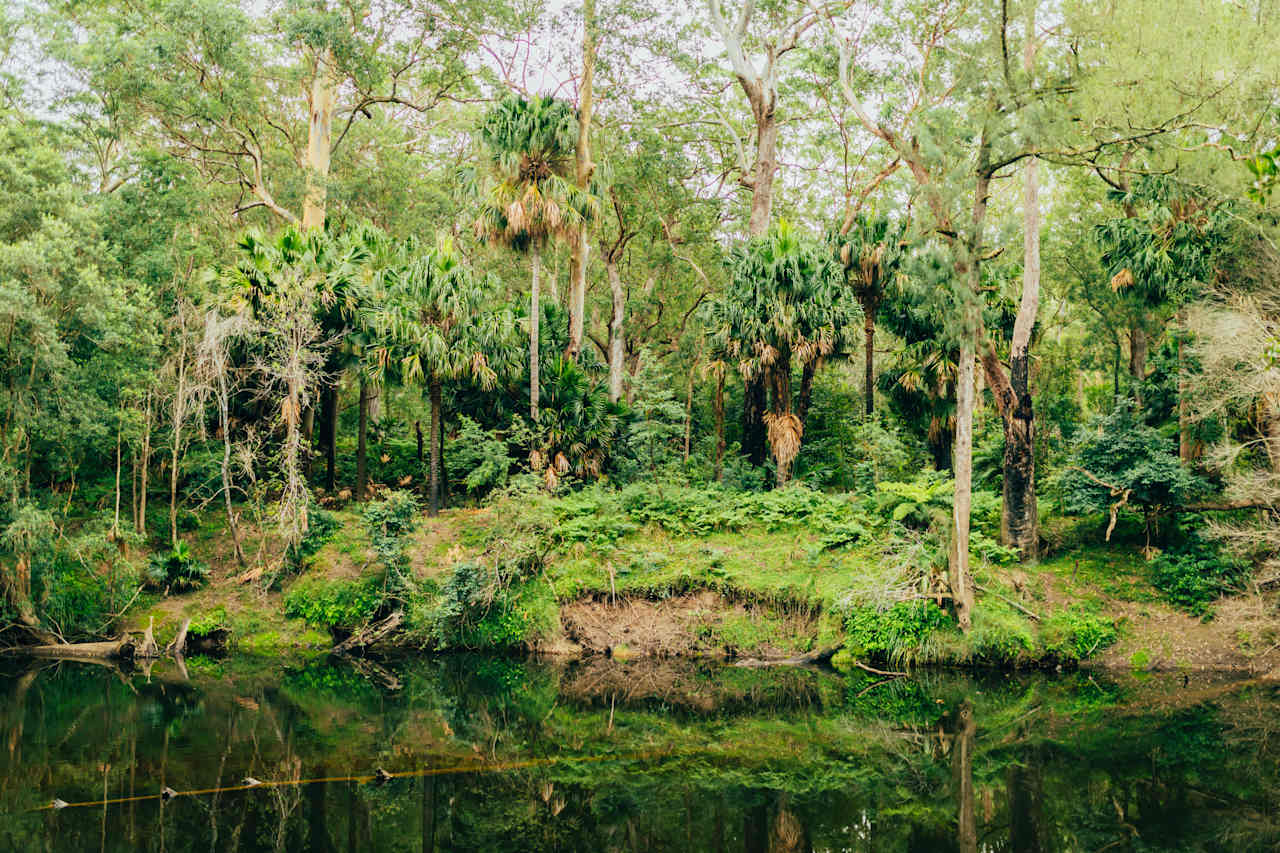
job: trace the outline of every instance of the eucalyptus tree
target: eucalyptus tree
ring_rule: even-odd
[[[539,397],[539,325],[541,310],[541,272],[543,253],[552,240],[571,238],[580,224],[592,216],[595,205],[593,197],[568,179],[578,132],[578,121],[570,104],[548,96],[520,97],[513,94],[489,110],[478,129],[485,155],[485,181],[483,205],[474,227],[480,238],[498,241],[530,256],[531,276],[529,323],[530,351],[530,414],[537,420]]]
[[[751,240],[733,251],[728,262],[731,276],[728,288],[709,303],[707,317],[715,351],[747,380],[757,379],[769,391],[768,408],[764,418],[776,467],[776,480],[779,487],[788,483],[791,464],[800,450],[813,375],[822,359],[834,352],[847,325],[853,317],[836,284],[836,269],[828,250],[816,241],[804,237],[784,220],[776,224],[764,237]],[[792,368],[798,361],[804,376],[797,400],[793,399]]]
[[[510,313],[492,310],[499,286],[496,278],[473,273],[455,249],[451,240],[445,239],[435,248],[423,251],[413,240],[401,245],[398,262],[382,270],[381,304],[367,306],[363,323],[374,331],[379,342],[374,348],[374,362],[384,367],[398,361],[403,380],[427,386],[431,408],[430,423],[429,515],[436,516],[441,504],[441,432],[444,383],[466,377],[487,390],[493,388],[499,376],[498,370],[508,364],[514,329]]]
[[[905,256],[906,227],[903,223],[893,221],[887,217],[858,213],[839,231],[832,235],[831,240],[837,259],[843,271],[845,286],[850,289],[862,308],[864,320],[864,386],[865,412],[868,416],[874,413],[874,392],[875,380],[874,357],[876,317],[888,285],[899,269]]]
[[[101,121],[123,144],[112,147],[110,161],[103,164],[103,185],[115,187],[132,178],[129,147],[167,150],[196,167],[210,187],[226,187],[221,201],[234,215],[261,208],[280,220],[310,228],[324,227],[334,159],[358,121],[413,123],[446,100],[466,93],[475,79],[465,60],[475,46],[474,24],[488,14],[482,6],[443,8],[428,0],[361,0],[353,3],[289,0],[269,8],[226,0],[199,0],[194,5],[167,0],[71,2],[54,2],[48,47],[100,102]]]

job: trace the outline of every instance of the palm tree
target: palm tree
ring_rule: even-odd
[[[874,348],[876,317],[888,283],[900,268],[904,255],[905,226],[882,216],[859,214],[851,222],[847,230],[832,235],[831,242],[838,262],[843,269],[845,285],[849,288],[863,309],[865,360],[864,365],[865,411],[868,416],[874,412]]]
[[[451,241],[445,240],[436,248],[423,251],[413,240],[401,245],[398,261],[385,267],[380,275],[380,304],[367,308],[366,325],[375,330],[380,342],[374,349],[374,361],[384,369],[397,364],[405,381],[424,383],[428,388],[431,407],[430,425],[429,516],[437,516],[440,507],[442,390],[444,381],[468,376],[486,389],[492,388],[498,376],[493,363],[503,361],[514,328],[509,313],[486,310],[497,288],[496,278],[476,276],[462,262]]]
[[[790,465],[800,450],[804,418],[793,410],[791,383],[792,366],[797,360],[802,368],[801,413],[807,408],[806,398],[818,365],[834,351],[852,315],[835,286],[835,271],[829,254],[817,243],[801,236],[785,221],[778,222],[765,236],[753,239],[733,251],[730,261],[731,279],[727,290],[708,307],[714,357],[735,365],[746,380],[761,378],[770,395],[765,416],[769,443],[775,459],[778,486],[787,484]]]
[[[480,128],[480,137],[485,146],[491,182],[475,227],[480,238],[500,241],[518,251],[531,253],[531,291],[529,321],[530,347],[530,417],[537,420],[540,388],[539,354],[540,285],[542,253],[550,240],[567,238],[594,213],[595,199],[571,180],[574,153],[578,132],[578,121],[570,104],[545,95],[528,99],[512,95],[487,112]]]

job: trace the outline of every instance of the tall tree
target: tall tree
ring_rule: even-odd
[[[591,159],[591,131],[593,112],[593,88],[597,46],[595,1],[583,0],[582,76],[578,91],[578,136],[575,151],[575,178],[579,188],[587,193],[596,167]],[[576,359],[582,347],[584,330],[589,247],[587,221],[578,224],[575,235],[570,238],[571,247],[569,315],[569,341],[566,354],[570,359]]]
[[[776,485],[785,486],[802,441],[805,391],[802,387],[798,407],[792,391],[792,367],[798,362],[809,382],[820,361],[834,350],[850,317],[835,284],[835,268],[827,251],[815,241],[804,238],[785,220],[775,225],[765,237],[752,240],[735,250],[730,258],[731,282],[726,292],[709,302],[708,317],[717,358],[733,363],[745,379],[759,381],[769,394],[765,420],[776,466]]]
[[[530,415],[537,420],[540,385],[539,369],[542,259],[548,241],[576,236],[578,227],[593,215],[595,200],[567,178],[579,127],[571,105],[548,96],[535,96],[529,99],[512,95],[491,109],[479,128],[487,159],[489,184],[475,227],[480,237],[498,240],[518,251],[530,253],[531,279],[529,320]]]
[[[491,311],[497,288],[497,279],[473,274],[447,239],[437,247],[422,252],[413,241],[401,248],[402,260],[383,272],[377,307],[370,307],[367,323],[379,333],[376,361],[384,366],[397,361],[406,381],[423,383],[428,390],[430,406],[429,515],[436,516],[441,506],[441,434],[444,383],[466,377],[491,390],[498,377],[494,364],[501,366],[513,332],[510,315]]]
[[[882,216],[858,214],[848,224],[848,228],[836,233],[832,238],[837,258],[844,272],[845,286],[850,289],[862,308],[864,319],[864,390],[865,412],[868,416],[874,413],[874,397],[875,377],[874,360],[876,317],[890,280],[896,274],[904,256],[905,227]]]

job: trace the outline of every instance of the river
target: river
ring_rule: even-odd
[[[434,659],[373,663],[190,659],[184,672],[164,661],[147,672],[79,663],[6,664],[0,682],[0,851],[664,851],[1268,851],[1280,849],[1280,699],[1276,687],[1203,676],[1108,677],[1098,674],[919,673],[905,679],[797,668],[745,668],[698,661],[560,662],[448,654]]]

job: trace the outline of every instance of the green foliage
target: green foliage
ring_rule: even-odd
[[[610,402],[607,389],[603,382],[588,375],[578,364],[568,358],[556,357],[544,370],[541,377],[541,397],[538,417],[525,437],[518,437],[520,426],[512,428],[517,440],[530,448],[533,468],[543,476],[548,487],[554,489],[564,477],[571,475],[583,480],[594,480],[601,475],[620,432],[626,410],[620,404]]]
[[[476,421],[464,415],[459,417],[459,426],[457,432],[447,443],[447,456],[452,469],[463,473],[460,483],[471,496],[479,496],[506,485],[515,460],[509,455],[506,442],[494,432],[482,429]]]
[[[1113,412],[1096,420],[1090,429],[1083,431],[1072,448],[1071,467],[1063,473],[1060,482],[1066,508],[1074,512],[1105,512],[1127,496],[1127,503],[1148,511],[1177,506],[1187,502],[1206,488],[1204,480],[1180,464],[1177,454],[1176,442],[1136,419],[1132,406],[1122,402]]]
[[[1249,572],[1249,564],[1224,550],[1216,543],[1203,537],[1192,528],[1182,540],[1170,546],[1149,563],[1149,575],[1151,582],[1167,600],[1195,615],[1204,617],[1210,614],[1210,605],[1222,596],[1242,589]]]
[[[196,559],[185,542],[179,542],[168,551],[153,555],[148,562],[145,573],[146,582],[155,589],[162,589],[174,592],[186,592],[200,587],[207,581],[209,574],[208,565]]]
[[[955,486],[954,480],[936,472],[924,471],[911,482],[886,481],[876,484],[877,496],[877,509],[888,518],[908,526],[923,529],[943,518],[950,509]]]
[[[875,659],[893,661],[910,661],[918,657],[923,646],[935,631],[942,630],[953,624],[950,616],[933,602],[926,600],[899,601],[884,609],[857,605],[849,609],[845,616],[846,647],[854,657],[868,656]]]
[[[390,491],[383,499],[371,502],[364,508],[363,519],[375,556],[384,571],[388,590],[394,597],[405,593],[412,585],[407,551],[408,539],[416,528],[417,498],[410,493],[403,491]]]
[[[313,505],[308,511],[308,527],[306,533],[297,545],[289,547],[286,553],[286,562],[295,574],[304,570],[309,566],[311,560],[320,549],[334,538],[341,526],[336,514]]]
[[[291,586],[285,596],[285,616],[301,618],[316,627],[353,630],[371,620],[384,603],[384,585],[381,578],[373,575],[360,578],[329,580],[319,578],[303,577]]]
[[[1045,618],[1041,627],[1041,642],[1048,653],[1065,662],[1083,661],[1108,648],[1116,642],[1119,635],[1114,621],[1096,612],[1098,608],[1081,605],[1075,605],[1067,609],[1056,611]]]

